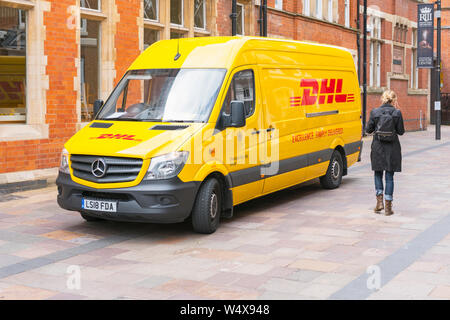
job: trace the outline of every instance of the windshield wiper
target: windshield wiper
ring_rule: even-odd
[[[130,118],[121,118],[117,117],[119,118],[104,118],[96,119],[96,120],[113,121],[141,121],[140,119]]]
[[[189,120],[162,120],[162,122],[168,122],[183,123],[188,123],[195,122],[197,121]]]

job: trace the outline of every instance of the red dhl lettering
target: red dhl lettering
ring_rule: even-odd
[[[343,87],[343,79],[302,79],[300,82],[300,87],[302,91],[302,96],[296,96],[290,97],[290,106],[294,107],[299,106],[308,106],[317,104],[321,105],[326,104],[339,103],[354,102],[355,98],[354,94],[348,94],[342,93]]]
[[[316,139],[328,136],[331,136],[343,134],[344,131],[343,128],[334,128],[332,129],[327,129],[329,130],[324,129],[320,129],[314,132],[312,132],[301,134],[293,135],[292,138],[292,143],[296,143],[309,140]]]
[[[137,139],[136,140],[135,135],[119,134],[102,134],[97,137],[91,137],[91,139],[112,139],[123,140],[138,141],[142,141],[141,139]]]

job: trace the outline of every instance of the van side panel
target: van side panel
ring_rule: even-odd
[[[361,139],[360,101],[358,84],[351,55],[348,53],[348,59],[343,63],[345,59],[307,54],[298,54],[303,59],[296,66],[267,64],[261,66],[261,85],[264,96],[263,100],[265,111],[266,127],[272,126],[276,128],[279,134],[278,139],[269,140],[269,144],[277,144],[279,148],[279,168],[278,173],[265,177],[263,194],[268,193],[318,177],[323,176],[326,172],[333,151],[339,144],[346,152],[348,167],[357,160],[359,151],[355,146]],[[272,53],[275,61],[286,62],[296,55],[280,52]],[[258,60],[269,61],[269,52],[263,55],[258,53]],[[325,65],[340,61],[342,65],[330,66],[317,66],[318,61]],[[298,67],[305,64],[310,66]]]

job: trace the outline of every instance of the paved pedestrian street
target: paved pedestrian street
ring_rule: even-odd
[[[427,131],[407,133],[401,138],[403,153],[403,172],[395,175],[394,215],[389,217],[374,214],[375,197],[369,156],[371,137],[365,138],[362,161],[350,169],[339,190],[325,190],[315,181],[267,196],[236,207],[234,219],[223,220],[217,232],[211,235],[193,234],[189,222],[173,225],[165,225],[107,222],[85,222],[78,213],[60,209],[56,202],[56,186],[0,196],[0,299],[450,299],[450,154],[450,127],[442,127],[442,141],[434,140],[434,126]]]

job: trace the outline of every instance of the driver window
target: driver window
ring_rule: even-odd
[[[235,74],[231,83],[224,102],[223,109],[225,114],[230,114],[230,103],[235,100],[244,102],[246,113],[247,118],[253,114],[254,110],[254,77],[253,70],[243,70],[245,71],[240,71]]]

